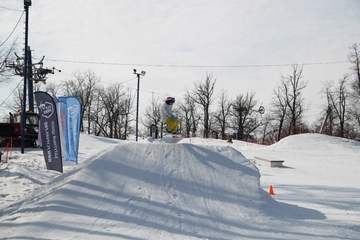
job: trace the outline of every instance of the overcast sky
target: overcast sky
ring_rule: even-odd
[[[319,116],[321,107],[325,100],[320,98],[320,91],[327,80],[337,81],[349,72],[350,63],[346,63],[350,45],[360,42],[360,0],[285,0],[281,1],[259,0],[215,0],[211,1],[199,0],[164,1],[160,0],[65,0],[57,1],[33,0],[29,12],[29,45],[33,51],[32,56],[38,59],[45,55],[44,66],[50,68],[54,66],[63,71],[50,76],[48,81],[58,82],[69,79],[75,70],[84,71],[91,68],[101,79],[104,85],[122,82],[136,94],[137,79],[133,72],[133,68],[147,71],[140,84],[140,109],[145,109],[152,97],[163,98],[169,94],[181,100],[187,87],[191,89],[194,83],[203,80],[208,72],[217,79],[216,88],[217,94],[223,89],[227,91],[229,98],[252,91],[256,92],[256,99],[268,109],[272,98],[272,90],[279,82],[281,77],[292,73],[291,64],[304,64],[303,80],[309,82],[303,93],[309,109],[306,115],[308,120],[312,122]],[[23,1],[0,0],[0,44],[9,36],[20,18],[23,8]],[[7,42],[11,42],[17,38],[22,45],[24,36],[24,14],[20,23]],[[1,86],[0,95],[0,103],[5,99],[21,79],[16,78],[12,85]]]

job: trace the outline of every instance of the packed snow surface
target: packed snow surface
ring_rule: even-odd
[[[221,140],[196,138],[186,138],[177,143],[169,143],[164,139],[142,139],[138,142],[102,138],[81,134],[78,166],[64,166],[64,173],[46,170],[42,149],[26,149],[25,154],[21,154],[19,149],[13,149],[9,162],[0,164],[0,239],[7,239],[360,239],[360,142],[317,134],[302,134],[288,137],[270,146],[265,146],[238,141],[231,144]],[[283,160],[283,167],[273,168],[259,165],[254,161],[255,156]],[[268,194],[270,185],[274,188],[275,195]]]

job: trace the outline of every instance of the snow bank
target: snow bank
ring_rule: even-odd
[[[233,145],[221,140],[184,139],[177,144],[169,144],[147,139],[137,142],[127,142],[93,137],[85,135],[81,135],[79,166],[68,166],[63,174],[45,170],[45,164],[40,151],[33,150],[25,155],[33,161],[27,161],[23,155],[16,153],[5,169],[1,169],[0,174],[9,173],[2,180],[1,190],[9,191],[9,195],[3,197],[1,203],[13,199],[13,203],[0,211],[0,237],[22,239],[36,238],[51,239],[303,239],[337,239],[341,237],[354,240],[359,232],[358,224],[360,220],[357,208],[359,201],[355,196],[358,192],[357,158],[359,150],[358,143],[309,134],[289,137],[274,145],[269,147],[235,141]],[[275,156],[285,159],[285,168],[264,168],[255,166],[250,160],[253,154],[260,155]],[[19,192],[24,197],[16,198],[6,186],[17,187]],[[261,186],[267,189],[270,184],[274,184],[276,195],[270,196]],[[345,167],[336,160],[340,157],[352,167]]]

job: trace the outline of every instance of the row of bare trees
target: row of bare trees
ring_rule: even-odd
[[[50,83],[44,85],[36,84],[33,91],[44,91],[54,96],[76,96],[80,101],[82,106],[80,130],[89,134],[110,138],[123,139],[127,139],[129,135],[134,134],[134,129],[131,124],[134,120],[132,112],[133,112],[134,98],[129,90],[120,84],[113,84],[106,88],[100,84],[100,78],[91,69],[84,72],[75,71],[71,79],[67,80],[60,84]],[[23,96],[22,89],[20,85],[17,89],[13,98],[13,103],[11,103],[12,111],[16,111],[16,109],[22,109],[22,100]]]
[[[332,81],[324,82],[324,88],[320,93],[327,99],[323,111],[319,115],[319,120],[312,126],[308,126],[304,121],[304,114],[306,110],[303,92],[307,85],[307,81],[302,80],[304,67],[294,64],[292,68],[292,73],[281,77],[279,84],[273,90],[273,100],[272,105],[265,115],[260,115],[258,109],[258,102],[255,98],[255,92],[241,93],[231,100],[223,89],[219,96],[214,96],[214,91],[217,79],[211,74],[207,74],[204,80],[194,83],[193,89],[187,90],[182,102],[177,104],[176,109],[180,117],[182,133],[188,136],[200,135],[208,138],[210,133],[217,132],[223,139],[233,135],[240,139],[244,139],[255,135],[262,143],[271,143],[287,136],[300,133],[313,132],[360,140],[360,73],[359,68],[360,58],[359,44],[353,44],[350,48],[349,60],[352,65],[350,73],[344,75],[337,85]],[[162,100],[152,102],[145,114],[144,126],[149,126],[153,124],[158,125],[154,119],[159,119],[158,111]],[[216,103],[217,111],[211,111]],[[219,102],[214,103],[216,98]]]
[[[216,80],[213,75],[208,73],[202,81],[194,82],[193,89],[187,89],[183,100],[177,102],[174,109],[180,120],[180,128],[183,134],[187,136],[201,136],[207,138],[211,135],[215,134],[222,138],[226,138],[235,133],[236,137],[241,139],[249,136],[255,132],[262,124],[259,113],[255,108],[257,104],[255,97],[255,93],[252,92],[244,94],[240,94],[233,100],[228,98],[225,90],[223,90],[218,98],[217,107],[218,111],[212,111],[216,97],[214,94],[215,90]],[[156,125],[162,128],[161,124],[157,125],[160,115],[160,106],[164,102],[160,99],[152,102],[145,111],[143,124],[148,128],[152,125]]]
[[[319,124],[310,127],[304,123],[303,118],[306,110],[303,92],[308,82],[303,80],[303,66],[293,64],[291,74],[281,76],[279,83],[273,90],[273,101],[270,109],[267,109],[265,115],[260,111],[256,93],[251,91],[240,93],[234,98],[230,98],[225,90],[221,91],[219,95],[215,95],[215,89],[217,80],[212,73],[207,73],[204,79],[194,82],[192,88],[187,88],[182,99],[173,107],[180,121],[180,128],[183,135],[192,136],[211,137],[215,135],[224,139],[231,137],[239,139],[250,139],[255,138],[264,143],[271,143],[277,141],[286,136],[303,132],[322,132],[326,134],[356,139],[360,139],[360,95],[359,44],[354,44],[350,49],[349,60],[352,64],[351,73],[346,74],[337,85],[333,82],[325,82],[322,92],[326,100],[323,113],[319,116]],[[110,138],[125,139],[134,134],[134,97],[129,89],[120,84],[113,84],[108,87],[101,86],[101,79],[91,69],[84,72],[75,71],[71,78],[60,84],[51,83],[45,84],[42,90],[54,95],[75,96],[82,102],[81,131],[86,133]],[[160,118],[160,109],[163,99],[153,98],[142,115],[143,135],[147,134],[150,126],[155,125],[160,131],[163,127]],[[20,87],[14,101],[13,108],[18,110],[21,106],[22,91]],[[2,53],[1,59],[8,58],[9,52]],[[35,90],[39,90],[40,85],[36,85]],[[6,79],[0,75],[0,79]]]
[[[212,74],[207,74],[204,80],[194,83],[193,89],[187,89],[186,93],[182,101],[174,107],[177,114],[180,120],[180,127],[184,135],[189,136],[197,136],[198,134],[206,138],[218,132],[219,137],[225,139],[232,137],[239,139],[251,139],[256,136],[263,141],[268,141],[273,142],[280,139],[280,136],[294,134],[298,133],[296,125],[301,124],[304,108],[304,99],[300,92],[306,87],[306,83],[301,80],[302,76],[302,68],[295,65],[293,67],[293,74],[282,78],[279,86],[274,91],[275,96],[273,106],[273,110],[265,116],[262,116],[254,92],[241,93],[231,100],[223,89],[217,98],[219,102],[215,102],[216,96],[214,95],[216,80]],[[159,110],[162,103],[161,99],[152,102],[145,112],[143,124],[148,127],[152,125],[157,125],[160,114]],[[287,131],[282,135],[282,130],[286,126]],[[216,107],[216,111],[210,111]]]
[[[338,82],[330,81],[325,82],[322,92],[326,99],[327,103],[326,116],[323,122],[322,131],[329,135],[334,135],[354,139],[360,139],[359,133],[360,119],[360,44],[353,44],[350,48],[350,53],[348,58],[352,65],[350,73],[344,75]]]
[[[95,73],[90,70],[83,73],[79,72],[74,73],[72,79],[66,81],[62,84],[63,88],[63,92],[65,96],[77,96],[82,104],[81,125],[81,131],[98,136],[103,136],[108,138],[127,139],[129,135],[133,133],[133,129],[131,125],[132,120],[133,98],[130,91],[120,84],[113,84],[106,88],[100,84],[100,78]]]

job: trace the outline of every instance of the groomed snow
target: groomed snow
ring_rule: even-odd
[[[46,170],[41,149],[26,149],[25,154],[21,154],[19,149],[14,149],[9,162],[0,164],[0,239],[7,239],[360,239],[360,166],[359,162],[360,142],[317,134],[306,134],[290,136],[271,146],[265,146],[237,141],[231,144],[221,140],[196,138],[184,139],[175,144],[149,138],[138,142],[107,139],[81,134],[78,166],[64,166],[64,173]],[[256,165],[253,156],[284,160],[284,167],[274,168]],[[267,193],[271,184],[276,195]]]

